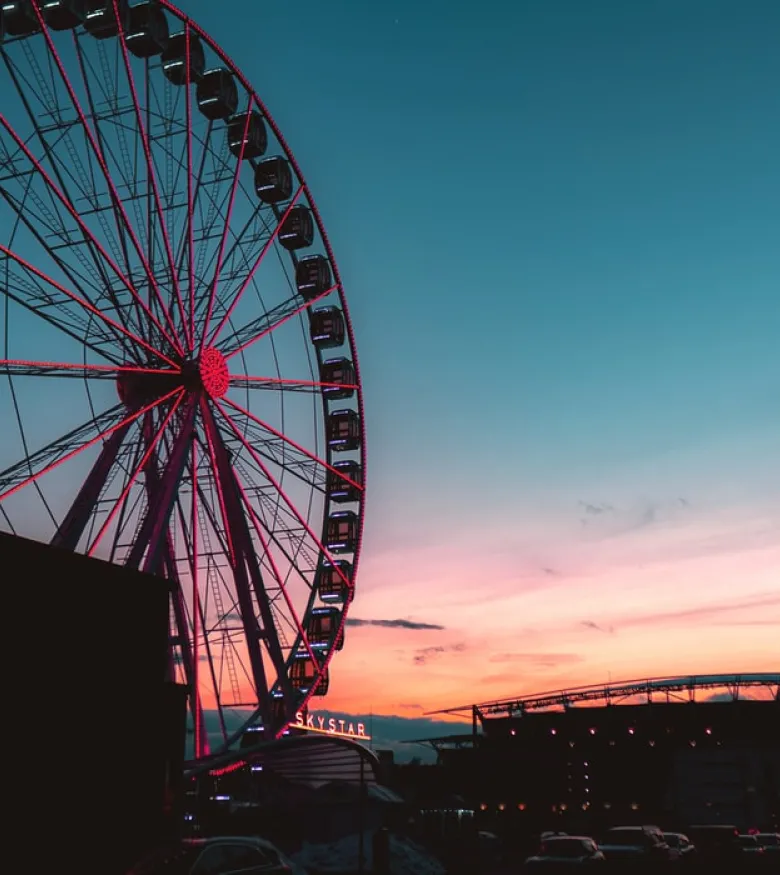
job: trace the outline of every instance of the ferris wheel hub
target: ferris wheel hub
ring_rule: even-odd
[[[213,347],[207,347],[203,351],[198,362],[198,374],[202,388],[211,398],[219,398],[225,395],[229,387],[229,372],[227,362],[223,354],[217,349]]]
[[[180,370],[164,371],[150,367],[147,373],[139,368],[121,372],[117,379],[117,390],[120,399],[129,410],[136,410],[159,399],[177,389],[182,389],[192,393],[203,392],[210,397],[215,399],[223,397],[228,391],[230,378],[227,362],[223,354],[214,347],[206,347],[198,359],[189,359],[183,362]]]

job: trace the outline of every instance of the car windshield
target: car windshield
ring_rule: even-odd
[[[780,846],[780,836],[773,834],[760,834],[758,838],[761,844],[766,847],[772,846],[770,847]]]
[[[586,843],[579,839],[567,838],[556,838],[547,840],[542,844],[540,854],[543,856],[568,857],[578,857],[587,854],[589,850]]]
[[[755,836],[740,836],[740,841],[743,847],[754,847],[758,844],[757,840]]]
[[[680,837],[675,834],[664,834],[664,838],[668,845],[673,848],[677,848],[680,843]]]

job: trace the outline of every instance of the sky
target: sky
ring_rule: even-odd
[[[296,155],[322,215],[340,269],[355,329],[364,393],[368,464],[365,539],[344,650],[333,660],[328,697],[316,706],[338,714],[394,718],[382,731],[395,738],[441,733],[443,725],[424,716],[441,708],[589,683],[659,676],[780,671],[780,4],[775,0],[485,0],[477,6],[458,0],[294,2],[180,0],[180,6],[212,36],[254,85]]]
[[[772,0],[645,0],[560,0],[468,3],[451,0],[270,4],[233,0],[229,17],[219,5],[193,0],[183,6],[224,47],[253,83],[284,132],[317,199],[341,270],[356,330],[366,407],[369,464],[365,540],[346,646],[333,662],[330,691],[322,706],[333,711],[415,718],[438,708],[591,682],[678,674],[769,671],[780,669],[780,31],[780,5]]]

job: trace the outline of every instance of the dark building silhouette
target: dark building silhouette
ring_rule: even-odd
[[[780,675],[752,675],[743,683],[756,689],[740,691],[740,678],[729,677],[652,681],[621,687],[584,690],[573,696],[562,693],[539,698],[474,706],[474,734],[431,740],[439,753],[436,781],[428,775],[426,781],[462,795],[476,812],[482,827],[504,833],[537,833],[543,829],[582,830],[593,832],[614,824],[657,823],[668,829],[699,823],[727,823],[743,828],[775,826],[780,818],[780,703],[777,691]],[[733,690],[721,700],[707,700],[707,691],[717,686]],[[763,698],[743,698],[745,691]]]
[[[44,871],[48,866],[113,875],[173,828],[173,807],[184,756],[185,706],[183,688],[164,682],[168,657],[168,588],[167,581],[23,539],[0,533],[0,577],[5,595],[5,617],[11,628],[2,637],[7,727],[5,751],[6,791],[12,798],[6,823],[8,835],[25,835],[25,867]]]

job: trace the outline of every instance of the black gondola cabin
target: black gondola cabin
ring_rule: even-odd
[[[352,580],[352,564],[345,560],[337,560],[332,564],[326,560],[319,569],[317,579],[317,589],[319,597],[323,602],[332,603],[347,603],[352,600],[353,588],[351,584],[346,582]]]
[[[172,84],[179,86],[185,85],[187,81],[187,72],[186,68],[187,56],[187,38],[185,32],[180,32],[171,36],[162,58],[163,73]],[[202,76],[205,68],[205,55],[202,43],[196,33],[190,33],[189,40],[189,81],[196,84]]]
[[[311,648],[327,648],[331,646],[336,650],[340,650],[343,646],[343,633],[338,635],[341,622],[342,611],[338,608],[331,606],[314,608],[310,614],[307,626],[306,635]]]
[[[2,34],[17,37],[27,36],[40,31],[40,25],[30,0],[14,0],[16,1],[3,3],[0,12],[0,17],[2,21]]]
[[[86,12],[86,0],[44,0],[42,11],[43,17],[47,24],[52,30],[61,31],[73,29],[84,21]]]
[[[235,115],[230,118],[227,125],[228,146],[232,154],[237,158],[248,160],[259,158],[266,152],[268,139],[264,121],[259,111],[254,110]]]
[[[84,24],[85,31],[97,39],[105,39],[115,37],[119,32],[115,15],[113,2],[109,0],[87,0]],[[127,31],[129,24],[129,0],[119,0],[119,11],[123,33]]]
[[[350,409],[345,409],[332,412],[328,417],[327,424],[327,438],[330,449],[338,452],[358,449],[361,441],[361,425],[358,413]]]
[[[346,326],[343,314],[339,307],[332,307],[317,308],[311,313],[310,326],[310,337],[313,344],[321,349],[337,347],[343,345],[346,334]]]
[[[359,517],[352,511],[337,511],[329,515],[327,526],[326,545],[330,553],[354,553],[357,549],[359,537]]]
[[[215,68],[205,72],[197,84],[196,97],[200,112],[209,120],[226,119],[236,113],[238,102],[238,92],[235,80],[230,71],[224,68]]]
[[[290,668],[290,680],[294,689],[307,694],[317,678],[318,671],[307,651],[297,653]],[[313,695],[324,696],[328,690],[329,678],[326,670]]]
[[[142,58],[149,58],[163,53],[167,47],[169,38],[168,19],[160,7],[154,0],[130,7],[128,28],[125,33],[125,43],[129,51],[137,57]]]
[[[332,285],[332,275],[328,259],[321,255],[313,255],[302,258],[296,267],[296,286],[299,293],[306,301],[310,301],[328,291]]]
[[[314,239],[314,221],[310,210],[306,206],[296,205],[289,211],[282,224],[278,235],[280,244],[289,251],[293,251],[311,246]]]
[[[260,200],[268,204],[275,204],[291,199],[293,186],[293,175],[289,164],[282,156],[275,156],[264,159],[257,164],[255,171],[255,189]]]
[[[355,391],[356,379],[355,371],[352,361],[344,357],[340,357],[326,360],[322,363],[320,371],[320,379],[323,384],[322,393],[329,400],[342,400],[352,397]]]
[[[352,502],[360,500],[362,493],[362,471],[359,463],[351,460],[333,462],[332,469],[327,470],[326,483],[326,490],[329,498],[338,503]]]

